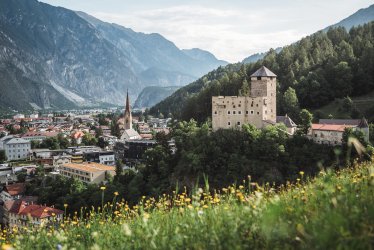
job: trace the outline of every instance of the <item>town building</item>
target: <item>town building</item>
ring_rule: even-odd
[[[7,158],[9,161],[14,160],[23,160],[28,158],[29,153],[31,149],[31,142],[23,139],[21,138],[13,138],[4,143],[4,148]]]
[[[5,202],[9,200],[15,200],[19,199],[24,195],[26,188],[25,183],[14,183],[16,184],[6,185],[0,194],[0,197],[3,202]]]
[[[124,118],[119,120],[119,126],[122,131],[123,129],[123,132],[121,136],[121,140],[136,140],[141,139],[141,137],[136,130],[133,129],[132,124],[132,116],[131,112],[129,96],[127,91],[126,102],[125,110],[124,114]]]
[[[42,141],[48,138],[56,137],[59,134],[56,132],[41,132],[33,131],[29,131],[27,132],[20,137],[22,138],[29,141]]]
[[[244,124],[251,124],[258,128],[262,128],[269,124],[274,124],[277,122],[276,115],[276,75],[264,66],[263,66],[251,75],[251,83],[250,94],[247,96],[212,96],[212,130],[236,128],[240,128]]]
[[[109,176],[116,176],[115,167],[101,164],[93,162],[84,162],[86,163],[77,164],[73,163],[67,164],[63,164],[59,169],[61,175],[68,177],[73,177],[78,179],[85,183],[89,184],[93,183],[98,184],[106,181]]]
[[[317,143],[321,144],[338,145],[342,145],[343,134],[346,128],[351,128],[355,130],[359,130],[363,132],[366,141],[369,141],[369,128],[366,118],[360,119],[320,119],[318,124],[312,124],[310,131],[309,129],[308,137]]]
[[[83,154],[83,157],[85,161],[90,162],[94,162],[106,165],[114,166],[115,164],[115,156],[113,151],[96,151],[92,152],[88,152]]]
[[[155,140],[130,140],[132,141],[127,141],[125,142],[124,151],[124,161],[127,165],[131,166],[135,165],[143,160],[145,151],[149,149],[154,147],[157,144]]]
[[[15,226],[20,227],[29,225],[38,226],[45,226],[57,223],[63,219],[64,211],[54,208],[35,204],[31,202],[23,200],[10,200],[4,203],[3,211],[3,223],[11,227]]]

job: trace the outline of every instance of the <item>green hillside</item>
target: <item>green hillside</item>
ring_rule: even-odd
[[[101,209],[86,208],[88,219],[75,216],[60,223],[58,228],[26,229],[14,229],[10,231],[2,230],[0,239],[4,249],[87,249],[372,249],[374,239],[373,231],[374,219],[374,167],[372,163],[363,163],[337,172],[329,171],[321,171],[315,179],[307,179],[301,171],[298,180],[275,189],[272,185],[259,186],[247,179],[242,185],[232,186],[211,192],[207,191],[208,187],[196,189],[191,195],[181,191],[169,196],[165,195],[158,199],[144,197],[136,207],[129,208],[125,201],[119,201],[115,198]],[[106,189],[102,188],[103,195],[106,195]],[[12,245],[5,245],[12,241]]]
[[[340,27],[330,29],[326,32],[320,32],[304,38],[297,43],[284,47],[281,52],[277,53],[273,50],[269,51],[263,59],[251,64],[236,64],[218,68],[192,83],[180,89],[150,110],[154,114],[163,113],[164,115],[171,113],[176,117],[185,120],[193,118],[201,123],[211,117],[211,97],[215,95],[238,95],[241,88],[250,83],[250,75],[263,65],[277,74],[279,83],[277,96],[278,102],[277,114],[291,113],[293,107],[287,107],[284,94],[288,90],[295,90],[299,104],[299,108],[305,108],[313,110],[323,107],[334,100],[348,96],[356,97],[366,94],[374,89],[374,46],[373,42],[374,22],[352,28],[349,32]]]
[[[358,118],[365,116],[369,121],[374,121],[374,91],[367,94],[357,97],[351,98],[351,105],[347,98],[337,99],[326,105],[314,111],[317,117],[331,117],[339,119],[343,119]]]

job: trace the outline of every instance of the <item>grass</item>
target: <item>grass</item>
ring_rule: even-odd
[[[338,171],[323,171],[314,179],[305,178],[302,172],[297,182],[293,184],[289,183],[276,189],[269,185],[261,186],[247,181],[239,186],[232,186],[210,193],[203,189],[196,189],[191,196],[185,193],[165,195],[157,199],[144,197],[140,203],[133,208],[129,208],[124,201],[114,201],[99,209],[88,209],[89,219],[79,218],[75,215],[61,223],[58,228],[25,229],[19,228],[3,231],[1,237],[4,248],[29,249],[175,249],[316,249],[373,249],[374,243],[374,165],[370,163],[363,163]]]
[[[374,120],[374,91],[365,95],[357,97],[353,97],[351,98],[356,109],[362,114],[369,120]],[[343,105],[343,99],[335,99],[335,100],[319,109],[315,110],[314,111],[314,112],[319,111],[323,113],[326,117],[331,114],[335,119],[349,119],[351,118],[351,114],[347,113],[348,112],[344,110]]]

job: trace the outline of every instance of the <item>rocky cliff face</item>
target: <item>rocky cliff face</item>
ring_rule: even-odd
[[[177,90],[181,87],[175,86],[164,87],[154,86],[148,86],[150,87],[145,87],[139,95],[135,102],[134,107],[135,108],[146,108],[154,106],[156,104],[171,95]]]
[[[58,108],[88,105],[103,102],[118,104],[122,104],[128,87],[133,100],[144,87],[155,83],[159,84],[172,85],[186,84],[204,73],[201,71],[203,62],[189,57],[168,40],[157,34],[149,34],[137,33],[129,29],[113,24],[104,23],[83,13],[78,13],[59,7],[55,7],[33,0],[0,0],[0,85],[6,90],[2,95],[8,97],[0,102],[1,108],[28,109],[37,106],[41,108]],[[32,83],[36,84],[32,91],[21,91]],[[26,101],[17,100],[16,104],[14,96]],[[157,72],[152,74],[146,73],[150,71]],[[159,74],[162,81],[157,80]],[[157,65],[157,70],[152,69]]]

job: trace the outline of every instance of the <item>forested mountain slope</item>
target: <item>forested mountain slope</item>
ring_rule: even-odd
[[[373,45],[374,22],[352,28],[349,32],[343,27],[332,28],[326,32],[322,31],[302,39],[297,43],[284,47],[281,52],[277,53],[273,50],[269,51],[263,59],[251,64],[237,64],[221,67],[209,73],[198,80],[178,90],[174,94],[150,109],[153,114],[160,112],[164,114],[172,114],[178,118],[186,120],[193,118],[200,122],[205,121],[211,114],[211,97],[217,95],[238,95],[240,88],[249,84],[249,76],[263,64],[277,74],[279,83],[277,96],[278,106],[277,114],[282,114],[289,112],[292,107],[288,107],[285,92],[291,93],[295,92],[301,108],[315,109],[327,104],[336,98],[362,95],[374,89],[374,49]]]

